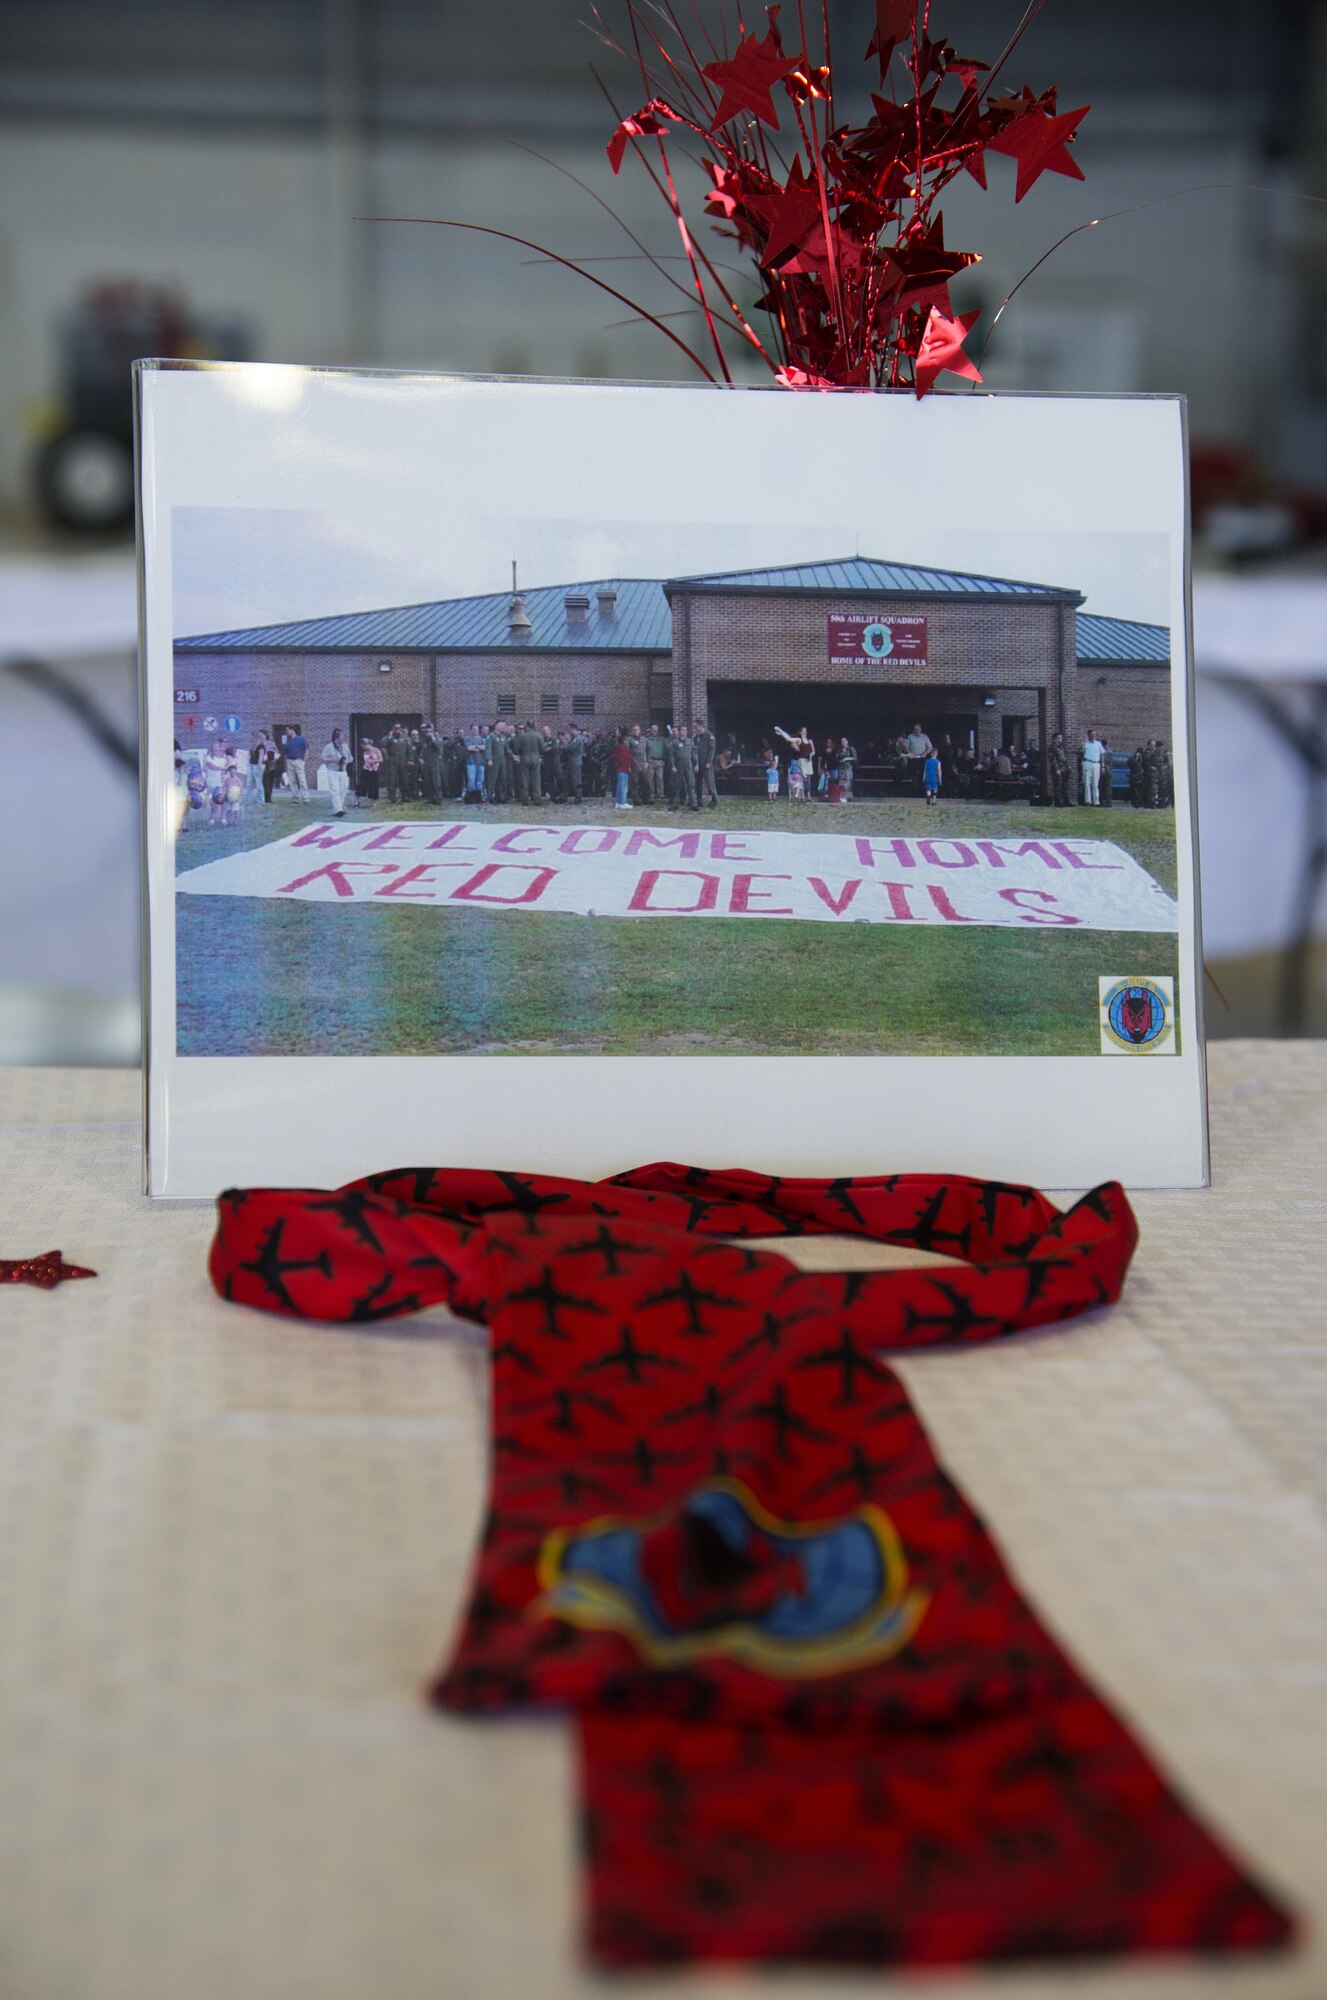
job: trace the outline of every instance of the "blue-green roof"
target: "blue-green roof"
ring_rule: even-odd
[[[723,572],[677,579],[678,584],[716,589],[863,592],[881,595],[1018,596],[1082,603],[1081,592],[1060,587],[976,574],[855,557],[775,568]]]
[[[185,652],[252,651],[521,651],[559,649],[583,651],[670,651],[672,643],[671,614],[660,581],[652,579],[609,579],[520,591],[531,625],[528,637],[514,638],[509,623],[510,591],[193,636],[176,641],[176,649]],[[565,601],[568,595],[587,597],[590,605],[582,623],[571,623]],[[612,616],[600,611],[599,591],[615,592]]]
[[[1077,659],[1083,662],[1170,663],[1170,632],[1168,627],[1078,612],[1076,620]]]
[[[667,592],[678,588],[858,592],[883,596],[1024,597],[1079,604],[1082,595],[1058,587],[853,557],[839,561],[673,579],[611,579],[522,590],[521,594],[530,622],[529,637],[514,637],[509,622],[510,592],[502,592],[191,636],[175,641],[180,652],[435,652],[604,651],[669,654],[672,646],[672,614]],[[1083,661],[1166,662],[1171,655],[1168,628],[1077,612],[1078,658]],[[579,619],[568,615],[567,597],[589,600]],[[600,593],[614,593],[612,609],[600,603]]]

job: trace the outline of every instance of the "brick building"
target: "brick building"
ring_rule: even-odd
[[[393,721],[431,722],[447,732],[499,717],[597,729],[707,715],[721,739],[730,731],[753,750],[775,725],[854,735],[860,746],[882,743],[920,721],[932,736],[973,742],[981,753],[1005,743],[1046,747],[1057,728],[1073,746],[1092,725],[1118,750],[1171,732],[1169,630],[1085,612],[1074,589],[854,558],[844,561],[671,579],[621,579],[449,600],[178,639],[175,645],[177,734],[199,736],[209,717],[239,716],[244,742],[261,727],[300,721],[315,753],[336,725],[380,738]]]

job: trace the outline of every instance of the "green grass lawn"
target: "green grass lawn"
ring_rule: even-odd
[[[802,924],[790,920],[614,918],[442,908],[342,907],[262,898],[177,897],[177,1044],[180,1055],[387,1055],[467,1053],[914,1055],[1097,1054],[1097,977],[1177,973],[1174,935],[979,927]],[[1112,840],[1131,853],[1172,896],[1177,892],[1173,812],[948,804],[929,809],[921,800],[865,801],[843,809],[727,799],[702,819],[707,830],[754,828],[839,834],[1081,837]],[[241,828],[193,832],[177,843],[177,871],[299,831],[319,817],[311,808],[283,804],[250,810]],[[593,806],[535,809],[530,821],[610,824],[611,808],[602,800]],[[421,806],[355,812],[352,821],[450,818],[446,809]],[[505,822],[527,817],[510,807],[457,809],[457,816]]]

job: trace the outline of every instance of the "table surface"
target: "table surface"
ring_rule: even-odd
[[[0,1988],[12,2000],[554,2000],[606,1991],[578,1966],[569,1732],[558,1720],[478,1723],[438,1717],[419,1698],[460,1609],[484,1492],[487,1367],[482,1335],[437,1311],[369,1333],[298,1324],[222,1304],[205,1284],[206,1208],[150,1209],[139,1193],[138,1079],[130,1073],[0,1070],[0,1254],[59,1248],[102,1273],[96,1283],[0,1294]],[[1213,1190],[1139,1197],[1143,1241],[1120,1308],[996,1347],[913,1357],[899,1367],[950,1469],[982,1510],[1041,1612],[1214,1826],[1327,1932],[1327,1368],[1322,1254],[1327,1218],[1327,1044],[1226,1043],[1212,1049]],[[1327,1939],[1277,1964],[1091,1966],[1071,1978],[1078,2000],[1320,2000],[1327,1991]],[[1067,1971],[1017,1968],[948,1982],[947,1995],[1061,2000]],[[933,1981],[794,1973],[778,1981],[781,1998],[935,1993]],[[872,1262],[870,1245],[802,1244],[799,1262]],[[698,1982],[732,1999],[770,1992],[769,1982],[739,1974]],[[662,1999],[698,1983],[670,1975],[631,1986]]]

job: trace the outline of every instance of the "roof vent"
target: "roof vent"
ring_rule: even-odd
[[[509,634],[515,640],[529,639],[532,632],[532,624],[523,597],[519,594],[513,594],[509,603],[508,616]]]
[[[601,619],[612,619],[616,617],[617,599],[616,589],[610,585],[603,585],[596,591],[598,612]]]
[[[587,594],[579,592],[567,592],[564,597],[564,604],[568,625],[584,625],[588,619],[590,600]]]

